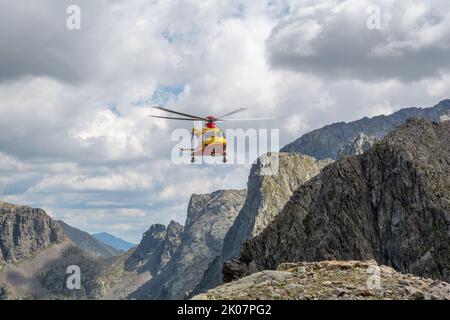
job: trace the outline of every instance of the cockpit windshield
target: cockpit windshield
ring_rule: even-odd
[[[208,139],[215,137],[218,138],[223,138],[224,136],[223,132],[221,131],[209,131],[205,132],[205,133],[203,137],[205,140]]]

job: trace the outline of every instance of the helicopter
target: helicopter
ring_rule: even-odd
[[[149,115],[150,117],[162,119],[188,121],[202,121],[204,124],[201,129],[193,128],[191,132],[191,148],[181,148],[180,151],[189,151],[191,154],[191,162],[195,163],[197,157],[212,156],[210,157],[222,156],[225,164],[227,161],[227,140],[224,131],[220,129],[217,125],[218,122],[232,121],[244,121],[267,120],[274,119],[272,118],[258,118],[236,119],[225,118],[238,113],[247,110],[247,108],[240,108],[217,117],[213,116],[205,116],[207,117],[193,115],[168,109],[160,106],[155,106],[154,109],[177,115],[179,117],[171,116],[167,116]],[[201,141],[196,149],[194,145],[194,137],[198,137]]]

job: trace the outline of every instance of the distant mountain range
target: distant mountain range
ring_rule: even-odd
[[[371,118],[366,117],[349,123],[341,122],[328,125],[316,130],[307,133],[298,139],[282,148],[281,152],[299,153],[312,156],[318,159],[332,159],[337,160],[345,145],[353,142],[362,134],[373,140],[377,140],[381,139],[396,128],[401,125],[409,118],[415,117],[432,121],[450,120],[450,100],[444,100],[430,108],[405,108],[393,113],[389,115],[382,115]]]
[[[64,232],[68,237],[79,249],[96,257],[106,258],[110,258],[117,255],[122,251],[115,248],[97,239],[88,233],[80,230],[69,225],[62,221],[57,221],[62,228]]]
[[[117,250],[123,251],[127,251],[132,248],[136,246],[136,244],[133,244],[106,232],[102,232],[102,233],[91,234],[96,239],[109,246]]]

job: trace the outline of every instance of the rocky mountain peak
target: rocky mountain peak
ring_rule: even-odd
[[[363,154],[342,159],[326,167],[319,175],[297,189],[282,211],[260,235],[245,244],[239,260],[226,264],[224,271],[231,278],[266,269],[273,269],[283,262],[331,260],[358,260],[375,259],[378,263],[390,266],[399,271],[449,281],[450,275],[450,122],[433,123],[425,120],[411,119]]]
[[[0,202],[0,264],[5,263],[16,263],[27,259],[51,245],[63,242],[67,238],[58,223],[46,214],[44,210],[23,206],[19,206],[3,202]]]
[[[180,245],[167,265],[160,274],[152,279],[136,292],[132,294],[131,298],[160,299],[182,299],[187,295],[198,285],[204,272],[213,258],[221,253],[225,235],[234,221],[245,200],[246,190],[221,190],[210,194],[192,195],[188,208],[187,218]]]
[[[174,253],[180,244],[183,227],[178,223],[174,221],[171,221],[168,227],[161,224],[154,224],[144,234],[140,243],[132,253],[125,263],[125,269],[128,271],[134,271],[143,272],[148,271],[152,276],[156,276],[163,269]]]

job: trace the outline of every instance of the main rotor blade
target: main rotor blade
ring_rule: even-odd
[[[176,120],[193,121],[199,120],[201,119],[185,118],[169,117],[162,116],[150,115],[148,116],[150,117],[164,119]]]
[[[183,116],[199,120],[203,120],[207,121],[207,119],[203,117],[192,115],[175,111],[161,107],[157,106],[154,107],[154,108],[167,112]]]
[[[236,110],[235,110],[231,112],[225,114],[218,117],[216,118],[220,118],[219,119],[224,117],[232,115],[243,111],[247,110],[247,108],[241,108]]]
[[[273,120],[277,118],[245,118],[243,119],[217,119],[217,122],[221,122],[238,121],[258,121]]]

